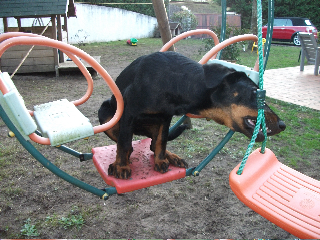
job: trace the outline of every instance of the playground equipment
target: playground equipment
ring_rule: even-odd
[[[108,165],[114,161],[116,153],[116,146],[112,146],[93,148],[91,153],[82,154],[63,145],[65,143],[89,136],[109,129],[120,119],[123,109],[123,102],[121,94],[109,75],[93,58],[79,49],[61,42],[32,34],[22,33],[7,33],[0,35],[0,56],[9,48],[16,45],[37,45],[53,47],[59,49],[68,55],[77,65],[88,81],[88,89],[86,93],[81,99],[71,102],[64,100],[60,100],[36,106],[33,111],[27,110],[21,96],[7,73],[0,73],[0,116],[22,145],[44,166],[58,176],[72,184],[92,193],[106,200],[112,194],[128,192],[192,175],[197,177],[200,172],[224,146],[233,135],[233,131],[230,130],[214,150],[196,167],[185,169],[170,167],[171,170],[164,174],[158,173],[150,169],[148,177],[136,170],[141,169],[139,165],[144,164],[143,169],[154,160],[150,149],[150,139],[133,142],[134,153],[130,156],[138,161],[133,161],[131,180],[123,180],[114,178],[107,175]],[[243,162],[230,173],[230,186],[241,201],[266,218],[299,238],[320,238],[320,183],[279,163],[275,156],[269,149],[265,149],[265,142],[262,148],[245,157]],[[86,61],[103,77],[117,99],[117,111],[115,115],[108,123],[93,127],[88,121],[75,107],[88,100],[93,90],[93,82],[91,76],[77,57]],[[261,37],[250,35],[237,36],[223,41],[224,36],[219,41],[216,35],[209,30],[197,30],[188,32],[178,36],[165,45],[160,51],[165,51],[176,42],[185,37],[196,34],[209,34],[215,42],[215,47],[211,50],[200,60],[201,64],[217,61],[219,51],[230,44],[240,41],[249,40],[258,41],[259,49],[259,64],[257,60],[254,70],[246,67],[221,61],[221,63],[245,72],[256,83],[262,84],[263,69],[266,65],[271,42],[272,28],[273,21],[270,20],[263,58]],[[83,182],[69,175],[54,165],[47,159],[31,144],[30,140],[40,144],[56,146],[60,150],[67,152],[83,161],[92,159],[101,176],[110,187],[103,189],[99,189]],[[53,115],[64,123],[71,121],[77,121],[77,126],[71,130],[71,126],[61,129],[54,124],[48,125]],[[57,109],[62,107],[74,113],[76,119],[65,118],[66,114],[58,114]],[[173,129],[183,122],[187,117],[202,117],[188,114],[180,119],[171,129]],[[258,131],[263,118],[263,112],[259,111],[260,119],[256,125]],[[269,10],[269,20],[273,18],[273,13]],[[273,1],[271,1],[269,9],[273,9]],[[264,100],[263,96],[260,100],[262,107]],[[225,12],[225,0],[222,6]],[[35,116],[36,123],[31,116]],[[37,129],[38,123],[41,133]]]
[[[5,33],[0,36],[0,56],[10,47],[18,45],[37,45],[53,47],[57,48],[66,53],[77,65],[86,78],[88,83],[88,88],[86,93],[81,99],[71,102],[64,99],[42,104],[34,107],[34,111],[30,111],[26,109],[24,102],[14,84],[7,73],[1,73],[0,78],[0,89],[1,117],[23,146],[41,163],[51,171],[65,180],[79,187],[97,195],[106,200],[110,194],[123,192],[120,188],[131,191],[181,178],[190,175],[199,175],[199,173],[204,167],[219,151],[230,138],[233,134],[232,130],[218,146],[210,157],[197,167],[188,169],[172,168],[167,174],[161,174],[155,172],[147,177],[143,177],[145,181],[141,181],[141,175],[135,179],[135,173],[140,174],[136,171],[133,171],[132,180],[128,181],[120,180],[121,184],[129,186],[119,187],[118,180],[114,178],[109,179],[106,172],[107,168],[106,164],[114,162],[115,150],[110,147],[94,148],[91,153],[81,154],[63,145],[65,143],[90,136],[99,132],[105,131],[110,128],[119,120],[123,110],[123,102],[121,94],[107,72],[90,56],[77,48],[61,42],[32,34],[24,33]],[[88,100],[93,90],[93,82],[91,76],[77,57],[78,57],[89,63],[105,80],[115,95],[117,100],[117,111],[115,115],[109,122],[99,126],[91,126],[86,117],[82,115],[75,106],[82,104]],[[28,140],[45,145],[57,146],[57,148],[78,157],[82,160],[92,159],[99,172],[105,181],[112,186],[103,190],[93,187],[74,178],[61,170],[55,166],[40,153]],[[209,34],[217,44],[216,49],[206,54],[200,62],[203,64],[224,47],[224,44],[220,45],[217,37],[211,30],[198,30],[186,33],[173,40],[163,47],[161,51],[165,51],[165,49],[186,36],[197,34]],[[143,158],[153,162],[152,154],[146,151],[150,145],[150,141],[146,140],[133,143],[136,148],[144,149],[145,155]],[[251,40],[256,41],[257,37],[253,35],[246,35],[227,40],[229,43],[244,40]],[[245,72],[257,81],[257,77],[256,72],[246,67],[242,67]],[[202,117],[200,116],[195,116],[189,115],[192,117]],[[66,126],[61,128],[62,123]],[[39,133],[37,125],[41,130]],[[65,114],[70,112],[74,114]],[[135,156],[133,152],[132,157]]]

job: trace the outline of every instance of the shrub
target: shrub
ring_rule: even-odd
[[[239,61],[240,52],[243,48],[243,45],[248,44],[239,42],[228,46],[223,49],[221,54],[220,59],[225,60]],[[232,27],[227,25],[226,29],[225,40],[231,37],[247,33],[250,31],[246,29],[235,28],[237,27]],[[215,46],[214,42],[212,38],[208,38],[203,40],[205,44],[204,50],[202,49],[200,50],[206,52],[210,50]],[[212,27],[211,30],[216,33],[219,39],[220,39],[221,31],[221,27]]]
[[[194,14],[187,10],[182,10],[184,11],[175,12],[171,18],[171,21],[180,23],[182,28],[182,32],[185,32],[196,28],[198,24],[197,20]]]

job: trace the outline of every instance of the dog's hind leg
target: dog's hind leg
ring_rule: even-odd
[[[170,163],[171,164],[177,167],[186,168],[188,168],[188,166],[187,162],[183,159],[181,158],[177,155],[168,151],[167,149],[166,151],[166,158]]]
[[[166,147],[168,136],[169,125],[166,121],[166,123],[160,125],[158,131],[158,135],[153,138],[152,140],[152,144],[151,148],[154,148],[154,154],[155,164],[154,169],[162,173],[167,172],[169,165],[169,161],[166,157]]]
[[[116,160],[113,164],[109,165],[108,172],[109,175],[112,175],[116,177],[116,178],[127,179],[131,176],[131,170],[129,165],[130,163],[130,156],[133,150],[132,145],[133,130],[131,126],[132,126],[132,117],[128,116],[124,113],[121,118],[120,121],[120,126],[119,124],[120,129],[117,144],[117,151]]]
[[[168,141],[171,141],[175,139],[181,135],[186,129],[192,129],[192,125],[191,120],[188,116],[185,121],[184,121],[182,125],[178,126],[175,130],[169,132],[168,139]]]
[[[112,103],[112,102],[111,98],[103,102],[98,112],[98,116],[100,124],[103,124],[111,120],[114,115],[116,111],[116,109]],[[119,121],[118,123],[110,129],[105,131],[105,135],[106,133],[109,137],[111,139],[116,142],[117,142],[117,140],[119,132]]]
[[[168,133],[171,120],[171,117],[158,126],[158,130],[157,134],[153,133],[152,135],[152,139],[151,150],[154,151],[155,166],[155,170],[160,172],[163,173],[168,171],[168,168],[170,163],[178,167],[187,167],[187,163],[177,155],[170,152],[166,150],[166,147],[168,139]]]

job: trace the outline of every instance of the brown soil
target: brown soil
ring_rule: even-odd
[[[240,202],[230,189],[228,179],[229,172],[240,162],[249,140],[239,134],[235,135],[237,142],[226,147],[201,173],[199,177],[189,177],[176,181],[119,195],[112,195],[108,201],[101,200],[96,196],[86,192],[58,178],[39,163],[22,147],[16,139],[7,137],[8,129],[0,119],[0,149],[6,157],[1,163],[0,222],[0,238],[91,238],[95,239],[112,238],[141,238],[145,239],[156,238],[162,239],[169,238],[201,239],[224,238],[275,238],[279,239],[294,238],[290,234],[271,223]],[[44,74],[18,75],[13,78],[29,109],[36,104],[64,98],[71,100],[79,99],[84,93],[87,85],[84,77],[78,73],[65,72],[57,79],[53,73]],[[176,140],[169,143],[169,150],[178,154],[185,158],[190,166],[196,166],[209,152],[228,130],[207,122],[203,120],[193,120],[193,129],[186,132]],[[87,45],[82,48],[92,56],[100,55],[102,65],[114,79],[136,57],[160,50],[161,43],[151,47],[141,41],[136,48],[127,46],[124,42],[115,46],[107,44],[97,46]],[[52,147],[34,145],[52,162],[68,173],[98,188],[107,187],[91,161],[83,162]],[[102,101],[111,95],[101,76],[97,75],[94,79],[94,95],[80,109],[91,121],[92,125],[98,125],[97,112]],[[103,133],[91,137],[88,141],[82,140],[66,145],[81,152],[91,152],[91,148],[113,144]],[[199,46],[191,44],[177,45],[178,51],[190,57],[197,55]],[[39,236],[26,236],[27,232],[32,233],[29,227],[33,225]]]

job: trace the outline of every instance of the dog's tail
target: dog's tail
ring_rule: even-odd
[[[181,135],[186,129],[191,129],[192,127],[191,119],[188,117],[183,123],[183,124],[178,127],[174,130],[169,133],[168,137],[168,141],[170,141],[175,139]]]
[[[114,107],[112,103],[111,98],[109,98],[109,99],[103,102],[98,112],[98,116],[100,124],[104,124],[107,121],[113,117],[116,111],[116,107]]]

